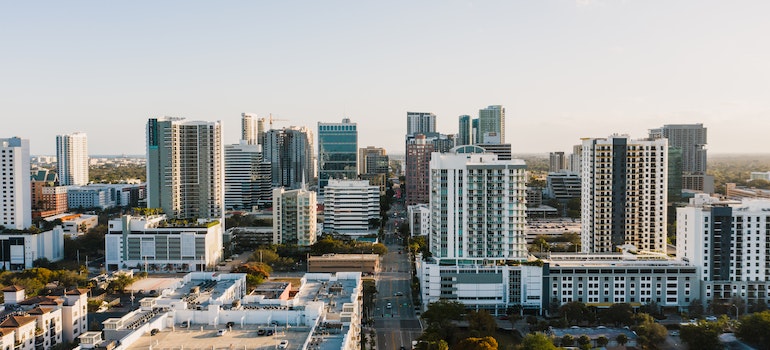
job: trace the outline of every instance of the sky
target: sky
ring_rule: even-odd
[[[394,154],[403,154],[407,111],[435,112],[438,132],[456,134],[459,115],[478,116],[478,110],[497,103],[506,107],[506,136],[514,153],[568,152],[583,137],[604,137],[617,133],[641,139],[649,130],[666,124],[703,123],[708,129],[709,153],[768,153],[770,124],[770,1],[543,0],[534,1],[328,1],[3,1],[0,10],[0,136],[30,138],[31,154],[55,154],[55,135],[80,131],[88,134],[90,154],[145,154],[145,126],[148,119],[164,115],[223,122],[224,143],[238,143],[242,111],[287,120],[274,122],[274,128],[302,124],[317,133],[317,122],[338,122],[345,116],[358,123],[360,147],[379,146]]]

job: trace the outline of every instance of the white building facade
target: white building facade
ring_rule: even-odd
[[[462,146],[454,148],[450,153],[433,153],[430,162],[430,216],[431,222],[429,246],[434,258],[471,259],[480,261],[491,260],[525,260],[528,256],[525,237],[526,215],[526,166],[522,160],[500,161],[495,154],[487,154],[480,146]]]
[[[32,225],[31,200],[30,157],[29,140],[13,137],[0,139],[0,180],[0,189],[2,189],[2,202],[0,202],[0,225],[7,228],[20,230],[28,228]]]
[[[741,299],[746,308],[763,303],[770,304],[770,239],[770,199],[745,199],[741,201],[722,201],[704,194],[697,194],[687,207],[677,208],[677,257],[690,262],[700,270],[703,288],[701,298],[705,303],[728,305],[740,304],[734,299]]]
[[[428,236],[430,232],[430,209],[428,205],[424,204],[409,205],[407,209],[410,231],[410,235],[414,237],[417,236]]]
[[[214,266],[221,260],[223,241],[223,224],[217,220],[210,221],[202,220],[190,223],[170,221],[165,215],[142,217],[124,215],[121,219],[109,221],[108,231],[105,237],[105,266],[110,271],[129,268],[134,268],[148,272],[201,271]]]
[[[370,228],[370,221],[379,219],[380,215],[379,200],[379,187],[370,185],[366,180],[342,180],[330,179],[324,191],[324,232],[336,232],[349,235],[364,235],[376,232]]]
[[[667,139],[649,140],[632,140],[626,135],[615,135],[604,139],[583,139],[582,155],[581,190],[581,238],[583,252],[612,252],[625,245],[633,245],[637,250],[646,251],[664,252],[666,245],[667,166],[668,158]]]
[[[287,190],[281,188],[273,189],[273,222],[274,240],[275,244],[295,244],[299,246],[310,246],[316,242],[317,224],[317,210],[316,193],[305,189]]]
[[[57,170],[60,184],[64,186],[75,185],[86,185],[89,181],[89,164],[87,136],[85,133],[77,132],[72,134],[56,135],[57,161]]]

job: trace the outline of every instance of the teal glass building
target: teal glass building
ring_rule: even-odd
[[[357,179],[358,165],[358,136],[356,123],[351,123],[349,118],[344,118],[341,123],[318,123],[318,180],[319,192],[322,193],[323,189],[328,183],[328,179]]]

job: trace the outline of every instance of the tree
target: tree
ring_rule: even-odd
[[[428,305],[428,309],[424,312],[422,316],[426,321],[428,327],[420,339],[427,341],[437,341],[441,339],[445,340],[450,344],[454,343],[457,335],[456,328],[452,321],[462,320],[462,316],[465,312],[465,307],[461,302],[441,300]]]
[[[573,301],[574,302],[569,302],[561,306],[560,309],[561,314],[571,323],[577,324],[585,319],[587,314],[588,314],[588,310],[585,304],[581,302]]]
[[[581,349],[590,349],[591,345],[591,340],[588,336],[584,334],[579,337],[577,341]]]
[[[448,344],[445,340],[441,339],[434,341],[421,341],[417,343],[416,349],[421,350],[449,350],[449,348]]]
[[[637,325],[632,328],[637,334],[637,344],[643,349],[658,349],[660,345],[665,342],[667,335],[667,330],[661,325],[655,322],[654,318],[648,314],[641,313],[636,315]]]
[[[498,350],[498,344],[494,337],[489,336],[481,338],[476,338],[472,337],[466,338],[460,341],[453,349],[460,350]]]
[[[699,299],[693,299],[690,303],[688,309],[688,313],[691,318],[699,318],[703,316],[704,312],[703,304],[701,300]]]
[[[574,345],[574,342],[575,340],[573,336],[569,334],[565,335],[561,338],[561,346],[566,347],[568,347]]]
[[[630,304],[626,303],[617,303],[611,305],[604,313],[602,319],[606,322],[613,324],[616,326],[625,325],[631,324],[633,313],[633,309]]]
[[[689,349],[715,350],[722,349],[722,346],[718,338],[721,331],[716,322],[701,321],[693,325],[683,325],[680,329],[680,336],[683,342],[687,344]]]
[[[469,329],[472,330],[478,331],[480,335],[484,335],[485,336],[494,334],[497,328],[497,324],[493,316],[490,315],[488,311],[484,310],[478,311],[472,311],[468,312],[466,318],[469,323]]]
[[[608,338],[604,336],[601,336],[596,339],[596,345],[599,347],[607,347],[605,346],[609,343],[609,339]]]
[[[621,345],[621,346],[625,346],[625,345],[628,341],[628,337],[624,334],[619,334],[616,338],[617,343]]]
[[[524,337],[520,346],[520,350],[555,350],[558,348],[552,343],[551,339],[544,334],[539,332],[537,333],[532,333],[528,334]]]
[[[532,244],[533,249],[534,249],[539,252],[546,251],[550,251],[550,245],[546,239],[542,235],[538,235],[535,239]]]
[[[748,315],[742,317],[736,333],[737,337],[748,343],[760,347],[758,348],[769,349],[768,344],[770,344],[770,311],[765,311]]]

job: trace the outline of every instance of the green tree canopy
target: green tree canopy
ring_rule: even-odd
[[[485,337],[481,338],[470,337],[462,340],[452,349],[461,350],[498,350],[498,343],[494,337],[488,336]]]
[[[625,325],[630,325],[632,321],[633,309],[630,304],[626,303],[617,303],[611,305],[603,314],[602,318],[604,322],[610,323],[616,326]]]
[[[636,315],[637,325],[632,328],[636,333],[638,345],[643,349],[659,349],[659,346],[665,342],[668,332],[663,326],[655,322],[655,320],[648,314],[642,313]]]
[[[761,312],[743,316],[741,319],[736,334],[739,338],[748,343],[764,349],[770,349],[770,311],[765,311]]]
[[[701,321],[693,325],[683,325],[680,329],[680,336],[683,342],[687,344],[689,349],[710,350],[718,350],[723,348],[719,341],[718,337],[721,332],[720,328],[716,322]]]
[[[469,329],[472,330],[478,331],[480,335],[486,336],[494,334],[497,328],[497,323],[493,316],[492,317],[487,310],[473,311],[473,310],[468,312],[466,318],[469,323]]]
[[[575,324],[587,319],[587,315],[589,311],[585,304],[581,302],[573,301],[562,305],[559,309],[562,315],[562,316],[566,318],[568,322]]]
[[[532,333],[528,334],[524,337],[520,346],[520,350],[555,350],[558,348],[552,343],[551,339],[544,334],[539,332],[537,333]]]

